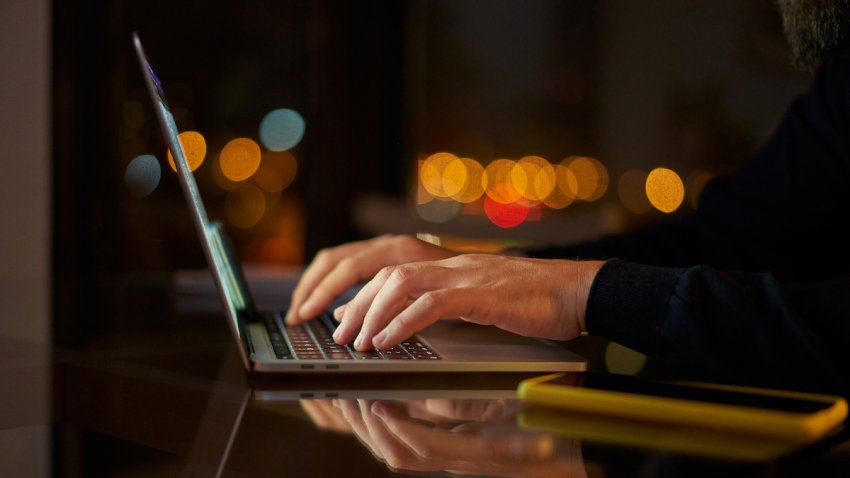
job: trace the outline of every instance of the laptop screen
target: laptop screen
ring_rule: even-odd
[[[166,143],[173,156],[179,179],[216,285],[223,300],[232,330],[238,339],[242,339],[242,331],[239,319],[253,312],[253,303],[240,268],[231,251],[231,247],[221,224],[209,220],[196,183],[179,140],[177,126],[166,99],[160,80],[154,72],[144,52],[138,35],[133,33],[134,46],[147,87]]]

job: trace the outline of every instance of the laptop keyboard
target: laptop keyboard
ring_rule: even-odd
[[[366,352],[355,351],[350,345],[338,345],[332,338],[336,323],[328,313],[314,320],[295,326],[282,326],[281,316],[265,315],[265,324],[277,359],[304,360],[440,360],[439,356],[426,345],[414,336],[387,350],[374,349]]]

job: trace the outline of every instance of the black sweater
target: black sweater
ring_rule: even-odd
[[[530,257],[610,259],[600,271],[591,289],[586,316],[587,331],[646,353],[672,374],[712,380],[832,392],[850,396],[850,226],[850,168],[850,48],[844,48],[823,64],[807,94],[792,103],[778,129],[737,176],[711,181],[702,194],[695,213],[629,234],[606,237],[590,243],[529,251]]]

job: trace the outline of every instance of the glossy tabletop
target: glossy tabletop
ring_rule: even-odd
[[[321,376],[305,377],[277,376],[261,380],[247,378],[220,312],[189,306],[182,300],[168,300],[165,316],[151,317],[148,325],[119,328],[93,336],[78,346],[40,350],[10,340],[3,343],[0,407],[6,454],[16,456],[18,469],[50,469],[57,476],[247,476],[302,477],[442,475],[536,477],[561,476],[591,477],[706,476],[844,476],[850,473],[850,438],[843,431],[810,446],[768,450],[761,442],[733,436],[611,422],[564,412],[533,408],[516,399],[515,388],[524,375],[502,374]],[[30,428],[46,430],[49,444],[47,457],[27,452],[26,434],[4,432]],[[569,345],[596,363],[599,343],[581,339]],[[37,392],[47,390],[49,400],[39,400]],[[142,307],[137,312],[141,317],[152,312]]]

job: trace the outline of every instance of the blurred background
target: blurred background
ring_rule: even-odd
[[[300,268],[320,248],[384,233],[429,234],[449,246],[470,250],[493,250],[507,245],[578,241],[626,230],[690,211],[703,184],[714,175],[733,173],[772,131],[790,100],[805,90],[809,77],[792,71],[772,0],[615,1],[611,0],[263,0],[243,2],[153,0],[85,2],[8,0],[0,4],[0,136],[5,152],[2,180],[2,304],[9,304],[2,324],[5,353],[26,343],[79,349],[96,337],[118,331],[132,334],[173,318],[174,299],[158,292],[176,270],[203,268],[205,263],[155,121],[131,44],[131,32],[138,32],[164,85],[211,217],[224,222],[244,262],[272,267]],[[0,432],[0,440],[15,444],[44,441],[43,428],[17,433]],[[43,423],[10,410],[3,420]],[[29,463],[10,447],[9,460]]]
[[[205,265],[158,129],[130,43],[131,32],[138,32],[163,83],[211,217],[225,223],[243,262],[300,267],[321,248],[382,233],[432,234],[451,247],[488,251],[507,245],[584,240],[628,229],[692,210],[701,187],[711,176],[733,172],[772,131],[789,100],[805,88],[807,78],[790,70],[779,20],[771,1],[630,2],[583,0],[430,0],[349,2],[335,1],[180,2],[152,0],[95,3],[53,2],[51,20],[52,232],[56,341],[73,343],[78,333],[121,322],[116,310],[135,307],[132,292],[105,305],[101,288],[126,277],[133,280]],[[81,320],[77,312],[105,306],[108,313]],[[139,176],[142,163],[162,174]]]

